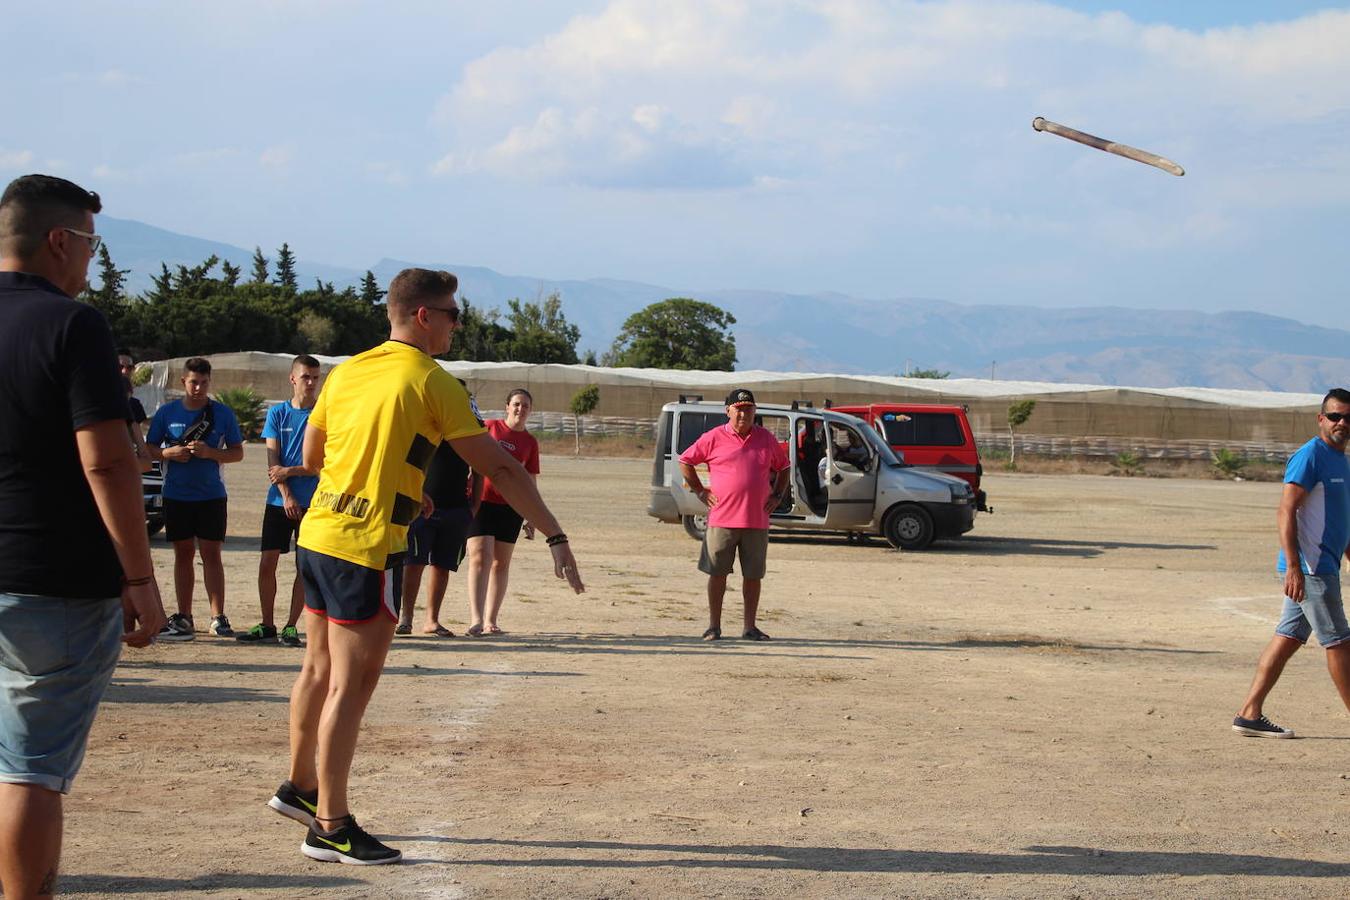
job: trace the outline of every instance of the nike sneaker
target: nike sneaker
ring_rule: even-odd
[[[308,826],[312,826],[314,822],[314,815],[317,810],[318,791],[300,792],[289,780],[285,780],[266,804],[281,815],[291,818]]]
[[[311,859],[355,865],[379,865],[401,862],[402,853],[381,843],[363,830],[352,816],[347,815],[339,827],[330,832],[321,832],[312,824],[301,847],[302,853]]]

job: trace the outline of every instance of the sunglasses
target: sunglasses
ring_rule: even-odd
[[[1344,420],[1350,419],[1350,413],[1329,412],[1331,413],[1321,413],[1324,418],[1333,423],[1339,423]]]
[[[63,231],[85,239],[89,242],[91,255],[97,252],[102,242],[102,237],[98,235],[80,230],[70,227],[63,227]]]
[[[460,310],[454,306],[449,308],[434,306],[423,306],[422,308],[429,310],[436,310],[444,313],[448,316],[451,323],[455,324],[459,322],[460,314]]]

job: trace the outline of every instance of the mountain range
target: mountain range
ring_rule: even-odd
[[[665,297],[688,296],[712,303],[734,314],[739,369],[894,375],[916,368],[948,371],[954,376],[1147,387],[1193,386],[1316,393],[1349,380],[1344,352],[1350,332],[1254,312],[1211,313],[1111,307],[1045,308],[1005,305],[971,305],[919,298],[872,300],[831,293],[807,294],[743,290],[696,290],[609,279],[568,280],[502,274],[490,269],[442,261],[405,261],[385,258],[368,267],[383,286],[401,269],[414,264],[456,272],[463,296],[481,309],[502,308],[511,297],[530,301],[557,291],[562,297],[564,315],[582,331],[578,350],[607,350],[628,315]],[[162,265],[196,265],[213,254],[250,271],[253,251],[223,243],[184,235],[142,223],[102,216],[98,224],[118,268],[129,269],[128,290],[143,292]],[[321,279],[340,288],[357,283],[367,270],[296,260],[302,287]]]

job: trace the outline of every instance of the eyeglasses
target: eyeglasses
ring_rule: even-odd
[[[432,310],[436,310],[447,314],[451,323],[455,324],[459,322],[460,312],[459,308],[453,307],[423,306],[422,309]]]
[[[91,254],[96,253],[102,243],[102,237],[96,234],[86,232],[70,227],[63,227],[63,230],[74,235],[84,238],[89,241]]]
[[[1322,416],[1332,423],[1339,423],[1344,420],[1350,419],[1350,413],[1328,412],[1330,413],[1321,413]]]

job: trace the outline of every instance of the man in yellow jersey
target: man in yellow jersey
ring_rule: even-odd
[[[309,614],[307,654],[290,698],[290,775],[267,804],[275,811],[310,825],[301,851],[312,859],[367,865],[398,862],[403,856],[363,831],[349,813],[347,783],[363,713],[379,679],[399,615],[399,579],[389,569],[404,556],[407,527],[420,512],[425,470],[443,439],[475,470],[492,479],[515,509],[547,536],[557,575],[580,594],[584,588],[565,535],[537,491],[532,477],[486,432],[462,386],[431,357],[447,351],[458,324],[457,279],[452,273],[413,268],[400,272],[390,284],[386,300],[391,339],[333,368],[310,416],[304,443],[304,469],[319,472],[319,483],[299,533],[297,556]]]

